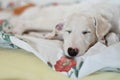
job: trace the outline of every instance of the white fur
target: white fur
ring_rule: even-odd
[[[74,48],[78,48],[79,50],[78,56],[85,54],[86,51],[93,45],[98,41],[102,40],[109,32],[113,32],[118,35],[119,33],[120,35],[120,1],[118,0],[111,0],[107,1],[103,0],[95,0],[93,1],[89,0],[89,1],[82,4],[82,8],[80,8],[79,12],[72,15],[67,19],[69,20],[65,22],[64,30],[68,29],[65,27],[68,26],[69,26],[71,31],[73,31],[70,34],[66,33],[64,33],[65,37],[64,42],[64,47],[65,53],[68,57],[69,56],[68,52],[68,48],[71,47],[74,49]],[[109,43],[108,45],[114,42],[115,44],[115,41],[116,40],[112,41],[109,40],[113,40],[112,39],[108,39]],[[84,31],[88,31],[90,33],[84,34],[83,34]],[[117,37],[116,43],[118,41],[119,37],[120,36],[114,36]],[[90,1],[92,2],[89,2]]]
[[[25,31],[30,30],[28,29],[33,30],[42,31],[46,30],[47,31],[52,31],[53,29],[58,23],[63,22],[66,17],[74,12],[74,8],[75,10],[77,6],[80,6],[78,5],[60,5],[58,6],[52,6],[41,8],[37,6],[33,7],[32,7],[28,9],[22,14],[19,16],[15,17],[10,20],[10,22],[13,26],[13,28],[12,28],[8,31],[4,30],[5,32],[9,32],[15,34],[21,34]]]

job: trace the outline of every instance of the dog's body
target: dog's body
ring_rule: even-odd
[[[57,14],[57,20],[53,18],[54,17],[50,15],[48,16],[45,15],[46,11],[44,12],[43,13],[40,17],[44,16],[43,17],[41,22],[41,20],[38,20],[38,22],[42,27],[37,27],[27,26],[27,29],[38,29],[41,30],[42,28],[46,29],[46,25],[47,27],[47,29],[53,29],[53,31],[53,32],[45,36],[46,38],[53,39],[56,37],[56,34],[62,36],[64,41],[64,50],[66,55],[71,57],[83,55],[86,51],[98,41],[105,40],[109,41],[108,44],[115,43],[119,41],[120,33],[120,1],[118,0],[111,0],[107,1],[103,0],[89,0],[87,1],[82,3],[78,6],[73,8],[73,7],[65,9],[63,6],[64,9],[62,9],[68,12],[62,13],[62,16],[59,14],[59,18]],[[14,28],[12,32],[16,31],[17,34],[19,34],[23,33],[26,29],[22,27],[22,30],[19,26],[19,28]],[[45,17],[45,21],[47,20],[48,23],[44,26],[43,27],[42,24],[42,23],[46,24],[43,22],[42,22]],[[55,25],[64,21],[65,18],[64,26],[58,25],[57,26]],[[51,22],[49,24],[49,20],[53,22],[52,25],[51,24]],[[35,17],[33,16],[32,18],[28,18],[32,20]],[[21,29],[22,31],[20,32],[17,30]],[[72,15],[70,15],[72,10],[73,10]],[[48,27],[48,26],[52,26],[52,28]],[[48,10],[47,10],[48,13],[50,11]],[[54,30],[53,27],[54,27],[56,28]],[[59,12],[59,10],[57,11]],[[53,21],[51,20],[55,20]],[[64,14],[66,15],[63,15]],[[108,35],[110,36],[107,36]]]
[[[11,19],[10,22],[13,26],[14,27],[8,30],[5,29],[5,32],[9,33],[9,32],[14,34],[18,34],[20,35],[27,31],[31,30],[36,31],[52,31],[55,26],[59,23],[62,23],[66,17],[74,12],[74,8],[75,9],[80,5],[76,5],[72,4],[74,5],[64,5],[52,6],[40,8],[39,6],[35,6],[30,8],[25,11],[20,15],[18,15],[18,16]]]

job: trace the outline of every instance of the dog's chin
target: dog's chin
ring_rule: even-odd
[[[69,59],[75,58],[67,55],[66,55],[64,56]]]
[[[67,54],[64,55],[68,58],[72,58],[72,56],[70,56]]]
[[[68,58],[73,58],[82,56],[86,53],[77,53],[79,54],[73,57],[67,54],[64,55]]]

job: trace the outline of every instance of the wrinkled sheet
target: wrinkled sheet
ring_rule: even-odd
[[[89,50],[84,56],[76,57],[77,64],[75,68],[73,68],[67,72],[60,72],[62,73],[68,76],[68,77],[77,78],[81,78],[86,76],[97,71],[107,71],[120,72],[120,43],[115,44],[109,47],[107,47],[101,43],[100,42],[96,43],[93,47],[92,46]],[[36,55],[36,56],[42,60],[47,64],[49,65],[51,62],[51,68],[55,69],[54,68],[55,63],[56,65],[57,60],[59,60],[62,55],[63,57],[64,53],[61,46],[62,44],[61,42],[57,41],[50,40],[46,40],[38,38],[31,37],[25,36],[21,36],[22,39],[26,41],[25,42],[18,39],[19,38],[11,37],[11,41],[14,42],[12,43],[20,47],[21,48],[31,52]],[[78,72],[77,74],[75,73]],[[82,66],[79,66],[80,65]]]

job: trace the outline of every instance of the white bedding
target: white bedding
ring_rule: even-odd
[[[69,77],[76,78],[81,78],[93,73],[100,70],[101,71],[109,71],[120,72],[120,43],[115,44],[109,47],[107,47],[103,44],[99,42],[97,43],[92,47],[91,47],[85,55],[78,57],[76,57],[76,59],[77,63],[76,68],[73,68],[67,72],[60,72],[62,73]],[[52,68],[54,69],[54,66],[56,63],[60,58],[60,57],[64,55],[64,52],[62,50],[62,43],[58,41],[46,40],[39,38],[25,36],[21,36],[22,39],[26,41],[24,42],[14,37],[11,37],[11,41],[14,42],[12,43],[20,47],[21,48],[31,52],[36,55],[36,56],[42,60],[47,64],[49,65],[48,62],[51,63]],[[78,72],[78,74],[75,73]],[[82,62],[82,66],[81,64]]]

